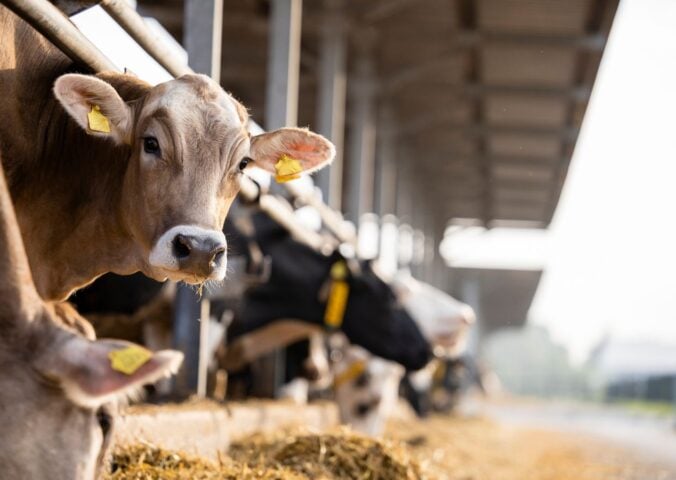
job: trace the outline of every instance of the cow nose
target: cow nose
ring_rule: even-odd
[[[204,276],[208,276],[219,267],[224,257],[226,248],[225,244],[216,239],[211,236],[201,236],[195,235],[177,234],[172,241],[172,247],[173,253],[178,261],[181,270],[188,271]]]

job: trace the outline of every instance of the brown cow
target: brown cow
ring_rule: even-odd
[[[111,436],[111,411],[117,400],[146,383],[152,382],[176,370],[182,359],[181,352],[167,351],[151,353],[127,342],[110,340],[91,341],[58,326],[58,315],[68,315],[68,310],[55,311],[53,304],[41,300],[34,285],[3,173],[0,167],[0,299],[0,423],[0,477],[16,479],[63,479],[92,480],[101,468]],[[114,357],[136,351],[145,357],[124,374],[113,363]]]
[[[285,156],[295,159],[304,171],[314,171],[332,160],[335,148],[325,138],[303,129],[287,128],[252,137],[246,131],[248,112],[234,99],[206,76],[190,75],[153,87],[129,75],[106,73],[96,77],[65,73],[74,68],[70,61],[46,40],[4,7],[0,7],[0,151],[38,292],[44,299],[61,300],[107,271],[126,275],[138,271],[158,280],[173,279],[195,284],[224,278],[226,269],[226,242],[221,230],[226,214],[238,191],[240,174],[250,163],[274,173],[276,163]]]

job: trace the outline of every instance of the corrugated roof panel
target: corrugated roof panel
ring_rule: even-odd
[[[541,221],[545,219],[547,207],[545,204],[521,205],[506,203],[496,203],[492,211],[494,219],[501,220],[514,220],[537,221]]]
[[[493,200],[495,202],[509,204],[529,204],[533,206],[541,205],[544,206],[551,197],[551,191],[548,185],[544,184],[542,187],[529,189],[518,189],[502,187],[498,186],[494,191]]]
[[[528,95],[487,95],[483,103],[484,117],[488,124],[523,126],[563,127],[566,122],[569,105],[565,99]]]
[[[555,135],[541,134],[537,135],[505,133],[507,134],[494,134],[488,137],[488,147],[491,154],[501,156],[532,158],[555,158],[559,156],[561,152],[561,139]]]
[[[491,85],[564,87],[573,84],[576,69],[577,51],[572,48],[542,45],[544,46],[487,45],[481,53],[480,74],[484,83]]]
[[[529,165],[503,163],[499,162],[494,162],[491,169],[492,177],[497,180],[515,180],[517,181],[525,179],[547,182],[551,182],[554,176],[551,165],[548,163],[541,165],[537,165],[527,166]]]
[[[478,25],[480,29],[505,32],[519,32],[539,34],[578,34],[583,32],[590,7],[590,0],[478,0]]]

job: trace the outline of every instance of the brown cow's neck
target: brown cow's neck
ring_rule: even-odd
[[[132,243],[122,221],[121,196],[129,153],[127,148],[114,147],[103,140],[90,137],[72,122],[54,100],[49,100],[43,114],[49,116],[44,123],[48,126],[37,162],[28,172],[19,166],[15,172],[12,190],[17,207],[18,215],[37,289],[43,298],[51,300],[64,300],[75,290],[89,283],[96,277],[110,270],[120,273],[133,273],[129,265],[137,262],[128,249]]]
[[[5,99],[0,117],[0,151],[36,286],[43,299],[64,300],[72,291],[92,281],[95,277],[112,269],[119,273],[132,273],[131,264],[138,263],[129,249],[129,236],[123,225],[120,202],[129,151],[126,147],[114,147],[103,140],[90,137],[69,119],[54,97],[51,90],[54,80],[72,66],[66,57],[24,23],[0,5],[0,98]]]

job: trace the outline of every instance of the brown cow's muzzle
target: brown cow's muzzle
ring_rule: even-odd
[[[191,272],[207,278],[216,270],[223,259],[225,255],[226,245],[218,240],[210,236],[197,236],[177,234],[172,243],[174,256],[178,259],[179,269],[186,272]]]
[[[170,229],[161,236],[150,253],[149,262],[152,267],[173,280],[182,280],[188,283],[198,283],[208,280],[222,280],[225,276],[227,263],[225,238],[222,232],[204,229],[199,227],[180,225]]]

